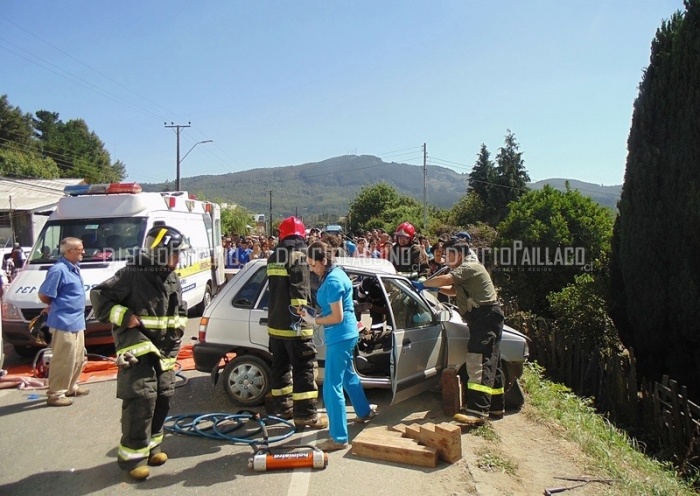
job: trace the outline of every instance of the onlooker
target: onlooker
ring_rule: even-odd
[[[84,284],[78,263],[82,260],[84,251],[82,242],[79,238],[67,237],[60,242],[61,257],[47,272],[46,277],[37,294],[41,302],[49,305],[47,321],[52,337],[52,357],[49,369],[49,383],[47,405],[52,406],[70,406],[74,402],[70,397],[87,395],[90,391],[77,385],[85,359],[84,332],[86,326],[85,317],[85,293]]]
[[[90,295],[96,316],[101,322],[112,323],[119,370],[117,377],[117,397],[122,399],[121,439],[117,455],[119,466],[137,480],[145,480],[150,474],[149,466],[163,465],[168,458],[161,448],[164,424],[170,409],[170,401],[175,389],[175,365],[187,321],[180,280],[175,270],[178,264],[180,252],[189,248],[189,244],[181,232],[169,226],[155,226],[148,231],[145,243],[146,249],[111,278],[93,288]]]
[[[367,246],[367,240],[363,237],[357,238],[356,250],[354,256],[360,258],[370,258],[371,254]]]
[[[225,238],[223,242],[225,264],[225,268],[230,269],[234,268],[234,259],[235,249],[232,245],[232,240],[229,238]]]
[[[263,237],[261,243],[261,254],[260,258],[264,258],[267,259],[272,253],[272,251],[269,246],[269,243],[266,238]]]
[[[250,260],[252,260],[260,258],[262,253],[261,247],[259,241],[255,240],[254,242],[253,240],[252,248],[250,254]]]
[[[326,357],[323,390],[324,403],[328,412],[330,438],[318,446],[321,450],[330,451],[345,449],[348,445],[348,436],[346,406],[344,391],[348,394],[357,414],[356,422],[365,422],[376,416],[376,405],[370,405],[362,387],[359,377],[354,369],[353,362],[354,351],[359,337],[353,302],[353,289],[351,281],[341,268],[333,264],[333,257],[330,247],[322,242],[317,242],[309,247],[308,262],[311,269],[322,281],[316,296],[316,300],[321,309],[321,315],[316,317],[309,315],[304,308],[301,312],[302,319],[310,325],[323,325],[326,348]]]
[[[490,412],[497,418],[503,416],[503,376],[499,373],[500,347],[504,321],[504,316],[498,301],[498,296],[489,274],[484,267],[469,255],[469,244],[465,239],[454,238],[443,245],[446,263],[452,270],[450,274],[439,275],[423,282],[412,282],[418,291],[428,287],[440,288],[440,292],[454,297],[461,316],[469,326],[470,336],[467,346],[467,356],[466,363],[468,379],[464,400],[465,408],[454,416],[456,421],[470,425],[482,425],[489,416]],[[495,409],[491,399],[497,399],[500,403]]]
[[[443,268],[444,264],[442,242],[438,241],[439,242],[434,243],[431,249],[433,256],[429,263],[430,267],[429,275],[432,275]]]
[[[309,267],[307,262],[304,224],[294,216],[281,221],[279,228],[280,242],[267,262],[267,271],[270,300],[268,314],[269,350],[272,354],[271,375],[271,390],[273,413],[282,418],[293,418],[297,428],[310,427],[316,429],[322,429],[328,426],[327,418],[317,413],[317,403],[318,391],[315,379],[316,346],[313,341],[313,329],[293,318],[289,308],[308,305],[310,296]]]
[[[24,265],[26,261],[26,255],[21,247],[19,242],[16,242],[11,253],[11,257],[13,262],[12,278],[14,279],[17,273]]]
[[[344,246],[346,252],[348,257],[353,257],[357,248],[355,244],[352,240],[348,238],[344,238],[343,234],[339,232],[338,237],[341,242],[341,246]]]
[[[11,256],[6,256],[8,257],[4,259],[3,264],[3,269],[7,277],[8,281],[11,281],[14,273],[14,264],[13,260]]]
[[[381,253],[378,248],[377,241],[373,239],[373,240],[370,241],[369,246],[369,251],[372,258],[382,258]]]
[[[250,261],[250,255],[252,251],[249,247],[249,240],[246,238],[241,238],[240,242],[240,246],[235,250],[233,257],[233,261],[232,268],[241,268]]]
[[[383,231],[380,235],[378,246],[378,249],[380,253],[380,258],[384,259],[389,260],[391,255],[392,241],[391,236]]]

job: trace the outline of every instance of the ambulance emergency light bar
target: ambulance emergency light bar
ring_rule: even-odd
[[[97,194],[112,194],[135,193],[142,193],[142,187],[136,183],[112,183],[110,184],[91,184],[67,186],[64,189],[64,194],[71,196],[77,196]]]

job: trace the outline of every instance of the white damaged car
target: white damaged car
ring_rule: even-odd
[[[427,291],[417,293],[408,279],[396,273],[394,268],[387,260],[362,258],[340,258],[335,261],[347,272],[357,293],[370,282],[381,290],[386,317],[380,324],[370,325],[369,313],[356,310],[364,324],[355,358],[355,366],[364,387],[392,388],[393,396],[392,404],[438,386],[442,371],[449,367],[457,369],[466,383],[465,363],[469,330],[454,306],[441,303]],[[215,383],[221,377],[227,395],[238,406],[254,406],[262,404],[270,388],[271,355],[268,349],[267,322],[269,299],[265,259],[258,259],[250,262],[217,294],[205,311],[200,323],[198,342],[194,345],[193,354],[197,370],[211,373]],[[501,365],[505,376],[506,408],[513,409],[522,406],[523,395],[517,382],[529,353],[527,338],[506,325],[501,342]],[[323,327],[318,327],[314,336],[318,351],[319,381],[323,380],[325,349],[323,345]]]

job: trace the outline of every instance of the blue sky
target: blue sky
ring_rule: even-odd
[[[113,159],[125,162],[129,180],[152,183],[176,179],[176,135],[163,124],[192,124],[181,131],[181,155],[182,177],[221,174],[262,167],[296,165],[348,154],[375,155],[385,160],[422,165],[422,144],[427,143],[428,163],[469,173],[484,142],[494,158],[509,128],[515,134],[532,181],[561,176],[605,185],[622,184],[634,101],[657,27],[683,6],[682,0],[574,1],[473,1],[242,1],[122,0],[118,2],[0,0],[0,94],[7,94],[11,104],[31,113],[41,109],[58,112],[63,121],[81,117],[104,142]]]

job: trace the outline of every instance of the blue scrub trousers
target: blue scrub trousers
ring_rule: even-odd
[[[323,389],[323,396],[329,420],[329,433],[331,438],[338,443],[348,443],[348,435],[346,405],[344,390],[347,392],[356,413],[359,417],[367,417],[370,412],[370,406],[361,384],[360,379],[353,367],[353,353],[359,338],[356,337],[331,344],[326,346],[326,354]]]

